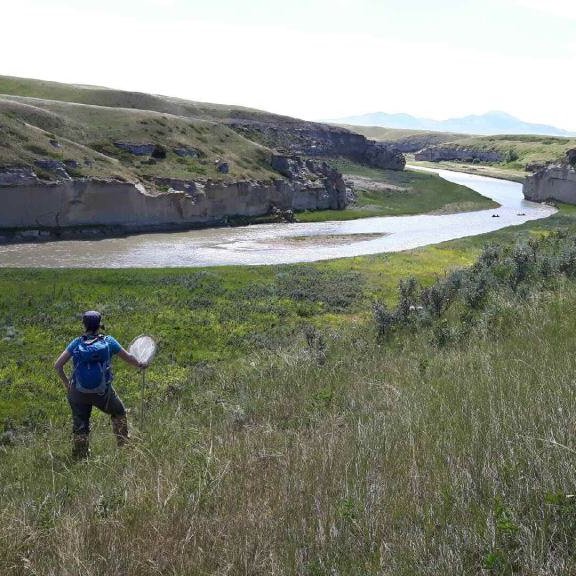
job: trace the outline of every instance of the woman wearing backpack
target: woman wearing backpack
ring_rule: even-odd
[[[93,405],[111,416],[113,430],[119,446],[124,445],[128,439],[128,427],[124,405],[112,386],[113,376],[111,362],[112,356],[117,355],[125,362],[139,368],[147,367],[129,353],[111,336],[99,333],[101,326],[101,314],[96,311],[89,311],[84,313],[82,320],[85,328],[85,333],[71,342],[57,359],[54,366],[68,393],[68,400],[72,411],[73,421],[73,457],[78,458],[85,458],[89,452],[90,417]],[[71,357],[73,361],[73,370],[71,378],[66,377],[64,367]]]

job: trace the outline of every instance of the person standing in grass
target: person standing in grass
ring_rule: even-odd
[[[140,362],[120,345],[112,336],[99,332],[103,327],[101,314],[96,311],[84,312],[82,320],[85,330],[83,335],[72,340],[56,361],[54,366],[68,394],[68,400],[72,411],[73,425],[73,457],[78,458],[88,457],[89,451],[90,418],[93,406],[110,415],[114,432],[119,446],[124,445],[129,437],[125,407],[113,387],[112,357],[117,354],[120,359],[138,368],[146,368],[145,364]],[[73,371],[70,378],[65,374],[64,367],[71,357],[73,361]]]

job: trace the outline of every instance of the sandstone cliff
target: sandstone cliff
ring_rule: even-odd
[[[567,151],[565,161],[561,163],[545,167],[532,175],[526,178],[523,188],[524,197],[528,200],[540,202],[550,200],[555,200],[571,204],[576,204],[576,149]]]
[[[2,202],[0,225],[5,235],[18,230],[27,229],[23,237],[33,238],[58,234],[71,228],[86,227],[117,227],[117,231],[184,228],[224,224],[232,217],[255,217],[268,214],[275,210],[289,211],[345,208],[347,201],[347,189],[341,174],[324,163],[309,160],[305,162],[296,157],[275,157],[274,162],[280,168],[284,165],[286,178],[268,181],[190,181],[170,179],[162,179],[157,182],[169,191],[152,193],[139,183],[69,178],[51,182],[42,182],[30,169],[5,169],[0,172],[0,195]]]

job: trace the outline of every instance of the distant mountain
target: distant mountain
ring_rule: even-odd
[[[362,126],[378,126],[399,129],[407,129],[485,135],[508,134],[528,134],[570,137],[576,134],[553,126],[525,122],[507,113],[498,111],[493,111],[480,115],[472,115],[440,121],[424,118],[415,117],[408,114],[389,114],[382,112],[370,113],[362,115],[331,120],[327,122]]]

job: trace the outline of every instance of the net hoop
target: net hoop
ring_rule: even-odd
[[[148,335],[141,335],[133,339],[129,346],[128,352],[134,356],[140,363],[150,364],[155,356],[157,347],[156,343],[152,337]]]

